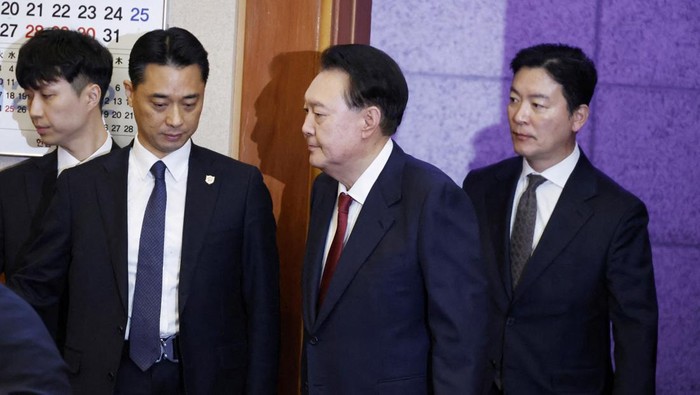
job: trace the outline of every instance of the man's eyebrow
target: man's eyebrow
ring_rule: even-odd
[[[548,100],[551,98],[547,95],[539,93],[537,93],[533,94],[527,95],[528,98],[536,98]],[[522,96],[514,87],[510,87],[510,92]]]

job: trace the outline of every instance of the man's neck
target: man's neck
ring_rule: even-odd
[[[82,162],[96,152],[105,142],[109,136],[109,135],[105,129],[101,116],[99,116],[90,118],[90,121],[83,126],[83,130],[72,141],[61,147],[70,153],[73,157]]]

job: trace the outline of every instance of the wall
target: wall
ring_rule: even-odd
[[[700,338],[697,333],[700,323],[700,218],[698,199],[700,175],[697,142],[700,106],[700,2],[693,0],[583,0],[575,2],[559,0],[453,0],[441,2],[427,2],[420,0],[385,0],[374,2],[372,17],[372,44],[385,50],[397,60],[406,73],[411,93],[405,118],[396,139],[406,151],[439,166],[460,184],[469,169],[485,165],[512,155],[505,110],[511,74],[507,64],[519,48],[542,42],[563,42],[582,47],[595,61],[599,70],[599,84],[592,105],[592,118],[579,135],[579,144],[594,164],[645,201],[650,211],[650,227],[660,313],[657,380],[658,394],[700,394]]]

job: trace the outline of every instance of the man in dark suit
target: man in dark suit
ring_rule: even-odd
[[[305,394],[378,394],[478,394],[483,386],[486,365],[487,283],[485,269],[480,256],[476,217],[468,197],[439,169],[406,154],[390,139],[401,121],[408,97],[408,87],[399,66],[385,53],[366,45],[342,45],[329,48],[322,54],[321,71],[310,85],[305,95],[306,118],[302,129],[310,152],[310,163],[323,171],[314,182],[311,201],[311,214],[303,272],[303,307],[304,333],[302,373]]]
[[[200,42],[186,30],[174,28],[149,32],[136,41],[129,58],[129,80],[124,84],[139,130],[133,145],[65,172],[58,180],[57,190],[38,235],[32,242],[25,269],[13,278],[13,286],[38,309],[53,302],[57,294],[66,286],[70,299],[64,357],[70,369],[72,387],[76,394],[186,393],[191,394],[275,393],[279,336],[278,261],[270,196],[257,169],[193,144],[190,138],[198,126],[209,69],[207,54]]]
[[[30,159],[12,168],[0,172],[0,228],[0,271],[9,279],[18,269],[18,258],[28,238],[33,220],[41,217],[53,192],[57,176],[63,170],[104,154],[117,147],[105,129],[101,112],[103,102],[112,74],[112,57],[109,51],[93,38],[74,31],[51,29],[41,31],[28,40],[19,50],[16,67],[17,81],[27,94],[29,115],[44,144],[57,146],[56,150],[42,157]]]
[[[66,395],[71,394],[68,376],[67,368],[43,323],[31,306],[0,283],[0,352],[0,393],[5,394]]]
[[[597,76],[594,64],[580,49],[564,45],[544,44],[521,50],[510,64],[514,73],[508,108],[512,142],[518,156],[469,173],[464,182],[464,188],[472,199],[478,214],[484,251],[490,265],[493,304],[498,318],[492,332],[497,335],[491,351],[495,373],[493,392],[511,394],[654,394],[658,314],[650,245],[647,229],[648,215],[644,204],[593,166],[576,144],[576,135],[588,119]],[[615,359],[611,360],[611,326]]]

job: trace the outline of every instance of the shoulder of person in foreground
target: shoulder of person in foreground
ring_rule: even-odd
[[[0,393],[21,393],[61,395],[71,393],[68,377],[67,367],[61,357],[53,341],[43,323],[31,306],[3,285],[0,285],[0,326],[2,330],[0,334]]]

